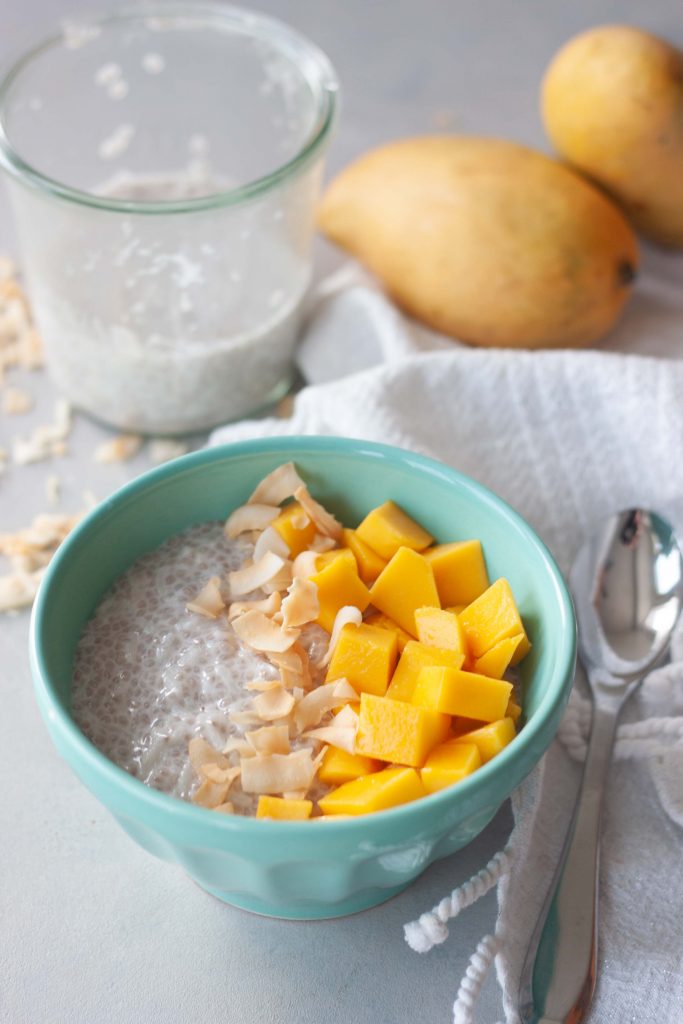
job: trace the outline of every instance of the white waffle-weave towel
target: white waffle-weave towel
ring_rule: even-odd
[[[302,372],[313,383],[297,396],[291,418],[242,422],[215,431],[211,443],[278,434],[336,434],[381,441],[428,454],[476,478],[507,500],[535,527],[566,571],[579,544],[598,521],[616,509],[637,505],[658,509],[683,528],[683,361],[603,351],[512,352],[465,349],[410,325],[384,297],[352,271],[320,291],[299,353]],[[683,889],[681,869],[683,805],[683,642],[674,648],[674,664],[650,677],[625,717],[606,803],[601,905],[600,981],[591,1018],[602,1024],[625,1024],[630,1021],[670,1024],[683,1020]],[[517,982],[524,950],[554,864],[573,800],[589,715],[576,693],[561,732],[572,758],[558,741],[513,798],[512,862],[505,856],[495,868],[510,867],[498,884],[499,913],[493,937],[481,945],[453,1011],[456,1022],[471,1020],[479,977],[494,955],[507,1022],[514,1022]],[[683,355],[683,263],[653,256],[656,273],[645,279],[629,326],[611,344],[627,351],[638,347],[658,354]],[[446,928],[432,917],[432,936],[411,944],[424,948],[446,937]],[[462,892],[449,905],[455,910],[463,903]],[[642,334],[652,324],[655,338]],[[646,716],[649,726],[633,725]]]

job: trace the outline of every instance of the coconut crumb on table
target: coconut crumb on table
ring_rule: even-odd
[[[142,438],[136,434],[121,434],[102,443],[96,449],[93,456],[94,461],[100,463],[113,463],[127,461],[137,454],[143,443]]]
[[[10,387],[5,390],[2,395],[2,411],[7,415],[20,415],[29,412],[33,407],[33,398],[30,393],[20,388]]]
[[[52,474],[46,478],[45,485],[45,491],[48,502],[52,507],[59,503],[61,492],[61,484],[60,480],[56,475]]]
[[[0,384],[3,380],[6,370],[18,367],[30,370],[35,370],[43,366],[42,346],[33,322],[28,300],[18,281],[18,272],[13,262],[6,257],[0,257]]]
[[[37,462],[56,457],[64,456],[67,451],[66,441],[71,431],[72,423],[71,407],[65,399],[58,399],[55,405],[55,415],[53,423],[36,427],[28,437],[19,437],[15,439],[12,452],[13,461],[19,465],[24,465]]]
[[[41,514],[35,517],[29,527],[12,533],[0,533],[0,555],[10,563],[12,572],[0,576],[0,612],[15,611],[31,605],[46,568],[61,543],[82,517],[83,513],[72,515]]]
[[[149,457],[151,462],[155,464],[160,464],[185,454],[190,450],[190,445],[184,442],[176,440],[164,438],[155,438],[150,441],[149,450]]]

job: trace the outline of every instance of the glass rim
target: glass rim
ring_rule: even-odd
[[[61,30],[46,37],[25,51],[4,71],[0,80],[0,166],[14,177],[43,193],[84,206],[111,212],[152,215],[193,212],[237,205],[266,193],[305,167],[326,141],[336,118],[339,86],[335,70],[325,53],[305,36],[277,18],[230,4],[211,2],[192,3],[171,1],[151,4],[146,3],[109,11],[101,15],[80,17],[64,22]],[[64,41],[64,32],[69,28],[99,30],[119,23],[169,18],[186,19],[188,23],[209,25],[218,21],[237,31],[276,42],[284,55],[294,63],[294,54],[305,59],[304,75],[316,101],[316,117],[313,126],[294,156],[268,173],[236,187],[217,191],[204,196],[175,200],[133,200],[105,197],[70,186],[38,170],[22,158],[9,140],[5,123],[6,101],[10,88],[24,69],[41,55]],[[302,63],[300,59],[295,65],[301,70]]]

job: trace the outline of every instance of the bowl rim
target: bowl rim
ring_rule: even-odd
[[[116,787],[137,803],[171,818],[185,818],[189,827],[205,828],[211,820],[219,834],[239,833],[263,838],[265,830],[275,830],[282,838],[310,836],[311,821],[324,821],[326,834],[345,835],[361,829],[365,839],[375,823],[399,822],[415,815],[418,809],[439,811],[456,800],[472,799],[499,773],[504,774],[533,742],[555,722],[568,697],[576,659],[577,629],[571,596],[550,550],[518,512],[488,488],[438,460],[395,446],[345,437],[290,435],[279,437],[242,441],[203,448],[151,469],[123,485],[84,517],[60,546],[47,569],[34,602],[30,624],[29,653],[35,693],[42,714],[78,756],[80,761],[104,782]],[[235,457],[266,453],[288,453],[295,462],[297,449],[301,455],[319,453],[367,456],[391,462],[453,484],[503,515],[538,553],[552,583],[557,597],[562,626],[559,649],[538,709],[514,740],[495,757],[457,784],[403,805],[355,817],[325,817],[303,821],[286,821],[234,815],[219,815],[146,785],[110,760],[85,736],[55,696],[41,649],[41,639],[55,583],[73,551],[116,507],[134,500],[139,492],[158,485],[176,474]]]

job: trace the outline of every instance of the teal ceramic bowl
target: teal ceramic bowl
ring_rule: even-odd
[[[201,886],[224,901],[252,911],[285,918],[319,918],[339,916],[378,904],[400,891],[435,860],[453,853],[474,839],[539,760],[553,738],[571,686],[575,659],[575,625],[570,598],[552,557],[528,525],[494,494],[444,465],[398,449],[346,439],[314,437],[273,439],[214,448],[191,454],[141,476],[96,508],[71,534],[52,561],[34,605],[29,651],[38,703],[55,746],[82,781],[144,849],[179,865]],[[522,662],[524,727],[502,754],[457,785],[411,804],[361,818],[304,822],[283,822],[219,815],[150,789],[105,758],[82,734],[69,715],[74,651],[83,626],[114,579],[142,555],[191,524],[223,518],[246,499],[258,481],[276,465],[292,458],[314,493],[346,523],[355,525],[369,509],[392,497],[441,541],[480,537],[492,580],[504,574],[510,581],[533,643],[533,652]]]

